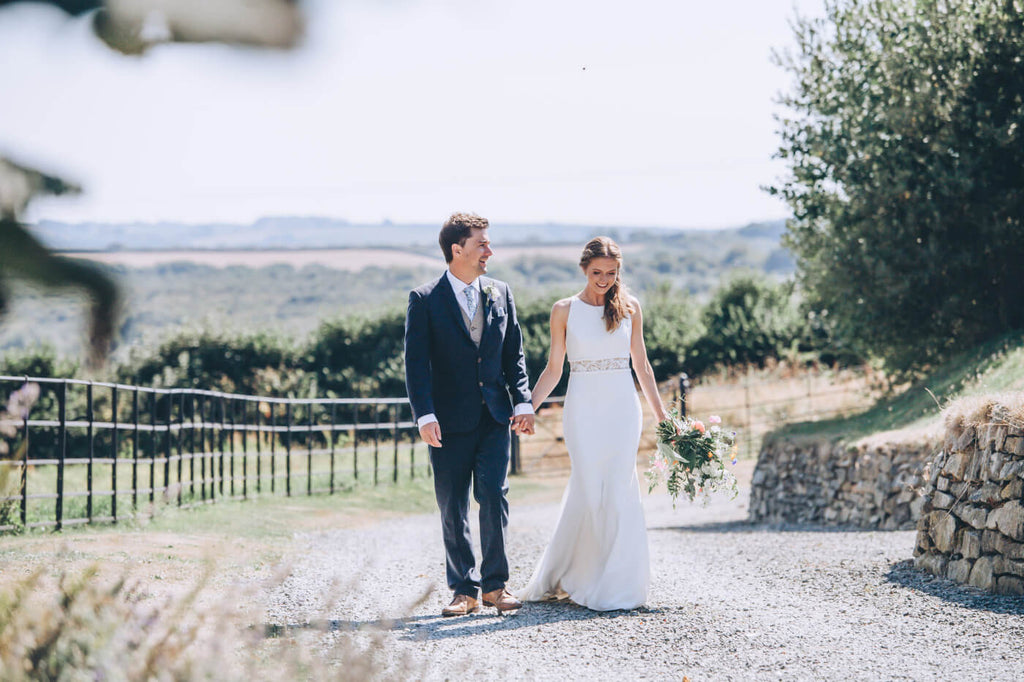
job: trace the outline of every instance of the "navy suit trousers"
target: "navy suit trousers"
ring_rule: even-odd
[[[508,423],[498,423],[487,409],[483,409],[477,429],[463,433],[442,433],[442,448],[429,448],[434,475],[435,493],[441,517],[447,564],[446,574],[448,585],[455,593],[476,597],[480,590],[487,592],[506,586],[509,571],[505,550],[509,508],[507,498],[508,484],[507,477],[510,455],[510,428]],[[469,522],[469,496],[471,486],[479,511],[482,556],[479,572],[476,567]]]

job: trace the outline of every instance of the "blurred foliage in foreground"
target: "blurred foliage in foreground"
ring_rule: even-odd
[[[889,374],[918,373],[981,341],[1024,326],[1024,280],[1017,271],[1024,258],[1024,41],[1024,3],[1019,0],[977,0],[966,4],[927,0],[827,0],[824,17],[795,21],[797,48],[779,59],[795,79],[793,88],[781,98],[790,111],[780,119],[781,156],[790,167],[790,176],[771,190],[785,199],[794,212],[786,242],[796,256],[800,281],[814,307],[828,310],[838,329],[862,351],[884,359]]]
[[[245,600],[258,601],[255,591],[221,598],[210,604],[210,574],[198,576],[192,589],[184,595],[156,598],[144,582],[105,575],[98,564],[81,570],[68,569],[52,580],[42,568],[26,577],[0,585],[0,678],[10,682],[37,680],[254,680],[391,680],[418,676],[405,659],[393,664],[384,651],[382,628],[370,625],[362,636],[346,632],[324,644],[323,625],[289,628],[285,623],[276,628],[251,626],[258,616]]]

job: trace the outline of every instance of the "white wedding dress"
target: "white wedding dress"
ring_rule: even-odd
[[[575,296],[571,300],[566,333],[566,349],[571,369],[563,412],[564,437],[571,462],[571,472],[555,531],[521,597],[529,602],[567,598],[582,606],[601,611],[636,608],[646,601],[649,583],[649,553],[636,464],[642,421],[641,408],[629,367],[631,320],[627,317],[615,331],[607,332],[601,306],[590,306]]]

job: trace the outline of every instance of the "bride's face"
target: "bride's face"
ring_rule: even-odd
[[[610,286],[617,281],[619,265],[616,259],[608,257],[601,257],[595,258],[585,267],[584,271],[587,278],[587,287],[591,293],[600,296],[604,296]]]

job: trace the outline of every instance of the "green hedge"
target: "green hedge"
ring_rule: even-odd
[[[404,332],[404,309],[389,309],[376,314],[344,317],[322,324],[304,344],[268,334],[229,334],[211,331],[178,333],[147,352],[136,353],[130,361],[111,370],[112,377],[122,382],[156,387],[203,388],[230,392],[298,397],[400,397],[405,395],[403,354]],[[647,352],[659,382],[685,371],[695,377],[719,365],[762,364],[770,358],[803,357],[810,359],[855,360],[834,341],[825,315],[804,309],[791,282],[777,283],[755,276],[740,276],[723,286],[703,307],[687,294],[663,287],[647,294],[643,301]],[[546,364],[549,344],[549,316],[554,297],[521,301],[518,310],[529,374],[535,380]],[[48,348],[35,355],[6,356],[0,363],[0,372],[19,375],[75,376],[79,368],[59,361]]]

